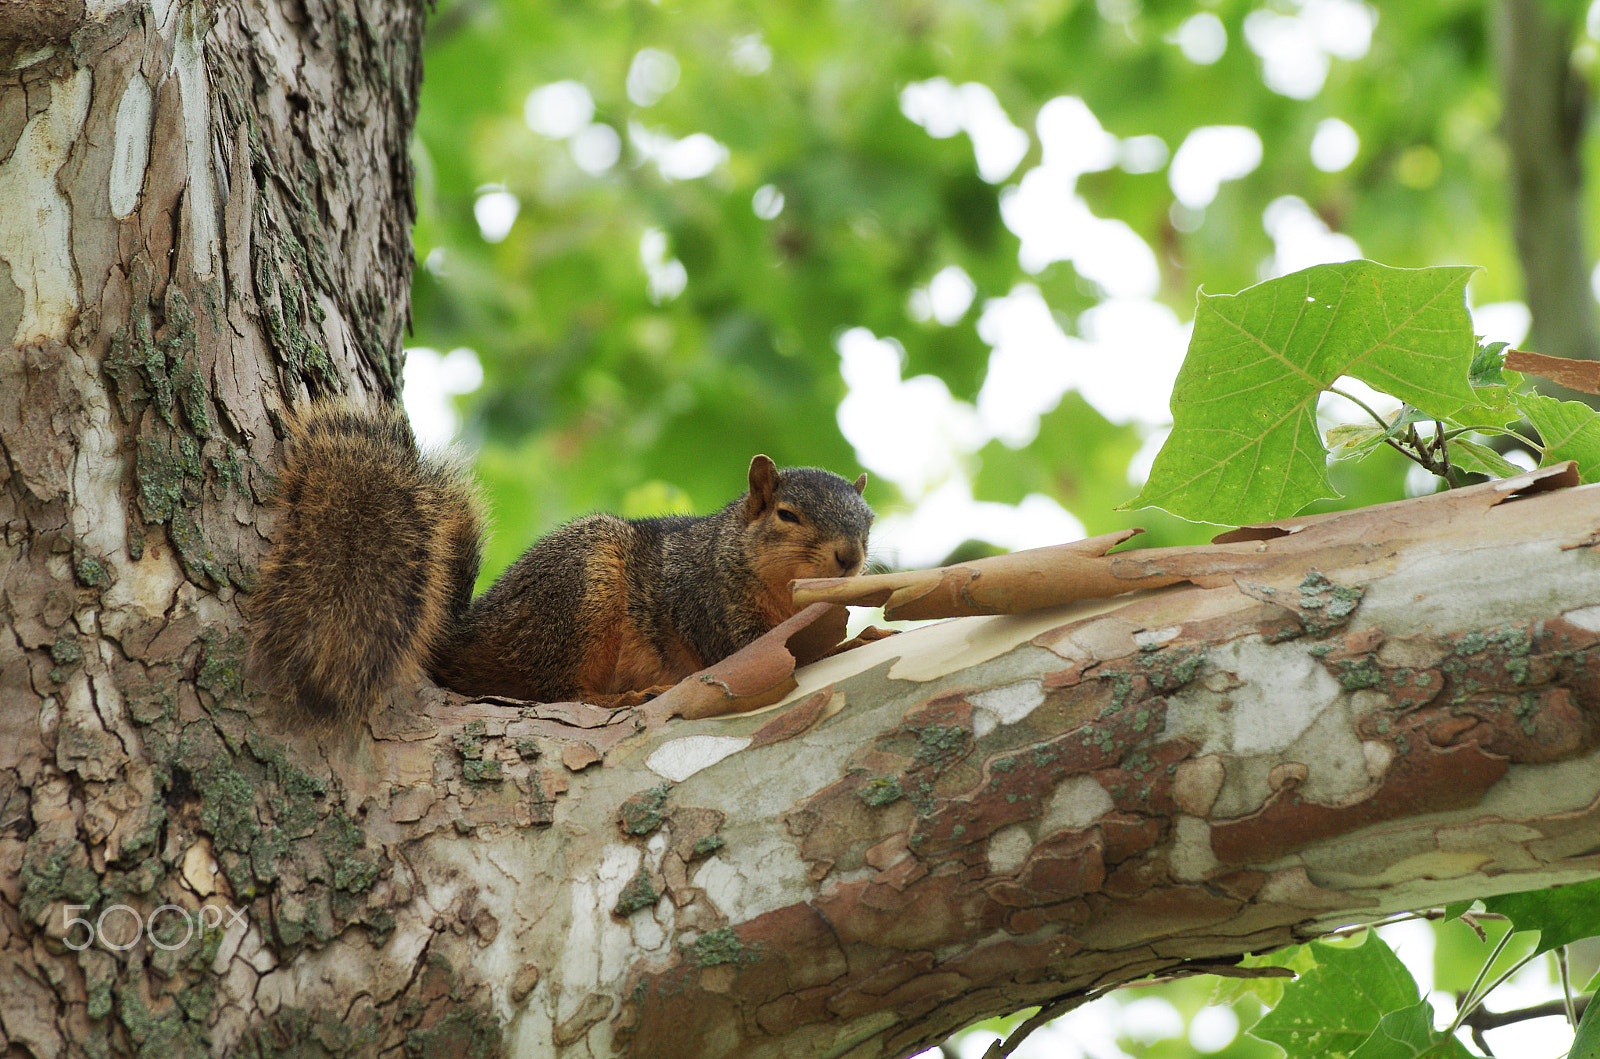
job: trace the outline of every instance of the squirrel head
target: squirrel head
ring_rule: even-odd
[[[874,513],[861,497],[868,479],[864,472],[853,483],[828,471],[812,468],[793,468],[780,471],[768,456],[755,455],[749,468],[749,491],[743,501],[743,520],[751,554],[762,580],[775,587],[796,578],[853,576],[861,571],[866,561],[868,536]]]

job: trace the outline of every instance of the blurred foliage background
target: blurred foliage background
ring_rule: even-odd
[[[1117,513],[1155,450],[1198,287],[1222,293],[1319,261],[1361,255],[1395,266],[1482,265],[1468,292],[1490,336],[1519,341],[1533,318],[1528,347],[1559,355],[1593,354],[1592,170],[1598,141],[1586,117],[1600,20],[1588,4],[1562,0],[877,0],[440,0],[429,28],[419,123],[414,344],[481,364],[482,385],[452,400],[496,511],[487,578],[554,524],[597,508],[633,515],[716,508],[741,491],[750,455],[875,475],[867,496],[883,517],[888,562],[925,565],[966,536],[1000,547],[1142,524],[1152,545],[1202,541],[1215,532],[1153,512]],[[1397,457],[1337,470],[1350,506],[1402,496],[1407,472]],[[466,388],[434,374],[412,377],[411,402]],[[1262,1055],[1276,1050],[1240,1037],[1220,1055]],[[1191,1054],[1173,1042],[1140,1054]]]
[[[749,455],[878,473],[868,496],[882,512],[906,511],[955,476],[977,501],[1015,504],[1031,493],[1059,504],[1090,532],[1144,523],[1154,545],[1201,539],[1208,533],[1159,515],[1111,510],[1135,492],[1127,470],[1159,423],[1197,288],[1229,292],[1276,273],[1353,252],[1393,265],[1480,264],[1470,293],[1478,305],[1523,300],[1510,193],[1519,172],[1501,129],[1506,12],[1480,0],[1372,5],[1355,0],[1036,0],[1032,2],[769,2],[444,0],[430,25],[416,150],[419,164],[415,344],[477,353],[484,383],[458,403],[495,503],[498,532],[486,573],[494,573],[541,531],[587,510],[712,509],[738,493]],[[909,477],[840,431],[841,337],[855,329],[896,344],[901,382],[927,376],[947,389],[900,430],[907,448],[952,448],[950,459]],[[1035,307],[1035,347],[1064,364],[1039,373],[1038,392],[1056,407],[1019,410],[1010,430],[960,419],[982,395],[995,352],[985,307],[1010,300]],[[1562,32],[1571,71],[1583,75],[1596,60],[1582,5],[1518,0]],[[1391,463],[1342,473],[1350,504],[1398,496],[1404,469]],[[1580,136],[1564,126],[1574,168],[1596,150],[1580,107],[1587,89],[1575,78],[1559,86]],[[1138,394],[1153,416],[1069,384],[1089,375]],[[892,395],[862,389],[858,421],[881,404],[880,434],[895,435]],[[926,429],[953,405],[955,440]],[[956,289],[929,308],[936,276]]]

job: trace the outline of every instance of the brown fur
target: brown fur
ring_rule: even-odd
[[[365,716],[388,686],[420,677],[431,658],[430,646],[457,623],[468,602],[479,562],[482,516],[476,489],[462,469],[450,459],[419,454],[404,415],[395,408],[371,412],[328,403],[289,419],[290,446],[279,472],[274,504],[284,510],[276,542],[261,570],[249,603],[256,657],[268,680],[288,690],[309,715],[337,719]]]
[[[765,455],[751,461],[748,492],[711,516],[626,520],[598,513],[565,525],[534,545],[481,597],[470,601],[481,536],[480,502],[464,474],[450,461],[419,455],[400,412],[356,412],[344,406],[315,404],[291,420],[291,447],[279,478],[285,525],[263,570],[251,609],[258,653],[268,670],[313,715],[348,719],[366,716],[387,687],[427,672],[439,683],[464,693],[546,701],[576,698],[619,700],[677,680],[731,654],[795,613],[787,585],[793,578],[855,575],[863,565],[872,512],[860,498],[867,476],[852,482],[813,468],[779,471]]]

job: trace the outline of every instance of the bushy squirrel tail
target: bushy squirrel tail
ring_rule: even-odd
[[[401,409],[362,410],[341,403],[317,402],[298,411],[289,419],[290,447],[280,469],[274,503],[283,511],[276,542],[261,569],[248,607],[259,671],[316,719],[343,722],[367,717],[387,687],[422,676],[434,653],[467,608],[481,559],[482,503],[466,470],[448,456],[420,452]]]

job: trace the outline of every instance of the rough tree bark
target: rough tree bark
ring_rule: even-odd
[[[400,689],[367,729],[341,736],[298,730],[247,676],[238,598],[271,528],[258,503],[275,455],[279,413],[309,391],[393,395],[409,265],[409,133],[421,13],[402,4],[258,3],[106,5],[12,27],[0,51],[0,513],[5,529],[0,646],[0,1046],[17,1055],[229,1054],[770,1056],[911,1054],[971,1019],[1036,1003],[1067,1004],[1143,974],[1191,972],[1401,908],[1600,875],[1600,573],[1600,494],[1548,475],[1332,520],[1293,522],[1208,549],[1113,556],[1093,567],[1114,586],[1178,582],[1117,600],[958,620],[873,644],[804,669],[788,701],[756,713],[699,722],[670,718],[672,698],[614,714],[577,704],[471,703],[429,687]]]

